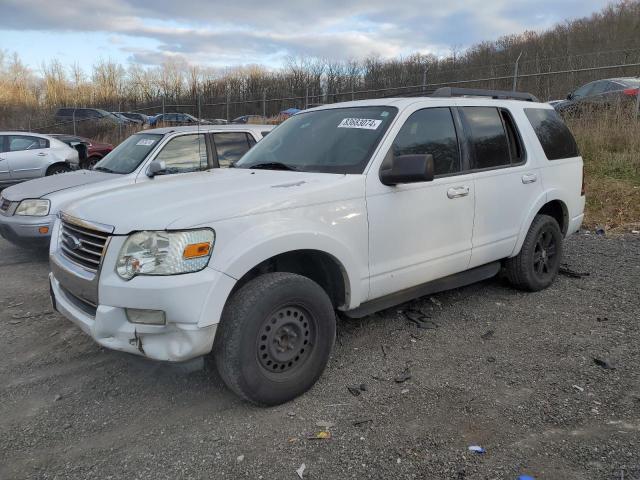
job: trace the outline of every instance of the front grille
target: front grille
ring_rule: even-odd
[[[93,271],[97,271],[100,265],[107,241],[109,237],[108,233],[78,225],[67,220],[63,219],[62,223],[60,243],[60,247],[64,255],[73,262],[85,268]]]

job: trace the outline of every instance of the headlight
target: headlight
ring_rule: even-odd
[[[28,199],[20,202],[15,212],[15,215],[32,216],[44,216],[48,215],[50,208],[50,201],[45,199]]]
[[[194,272],[204,269],[207,265],[211,256],[215,239],[215,232],[210,229],[203,229],[178,232],[154,231],[144,231],[135,233],[129,236],[121,249],[115,270],[121,278],[128,280],[137,275],[170,275]]]

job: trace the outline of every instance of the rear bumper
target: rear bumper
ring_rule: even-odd
[[[584,214],[580,214],[570,220],[567,231],[567,236],[568,236],[574,233],[578,232],[582,224],[584,218]]]
[[[55,215],[50,215],[42,217],[18,216],[8,216],[0,215],[0,235],[7,240],[19,246],[34,246],[46,248],[49,244],[51,236],[51,232],[55,221]],[[40,228],[47,227],[47,233],[40,233]]]
[[[584,211],[586,202],[586,198],[583,194],[580,198],[577,211],[573,213],[581,212],[579,214],[570,218],[569,222],[567,227],[566,236],[568,236],[579,231],[584,219]]]

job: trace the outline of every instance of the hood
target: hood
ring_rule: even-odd
[[[109,180],[120,177],[120,175],[88,170],[82,170],[58,175],[48,176],[24,182],[7,188],[2,191],[3,198],[12,201],[20,201],[29,198],[39,198],[55,192],[93,183]]]
[[[288,209],[364,196],[364,176],[282,171],[235,169],[213,169],[205,172],[159,177],[152,181],[121,188],[112,189],[72,203],[62,210],[66,213],[77,218],[113,226],[116,234],[126,234],[136,230],[156,230],[189,228],[235,217],[260,214],[276,210]]]

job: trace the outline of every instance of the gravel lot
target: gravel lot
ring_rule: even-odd
[[[342,320],[331,364],[317,385],[303,397],[281,407],[262,409],[243,403],[226,390],[209,361],[180,366],[156,363],[98,347],[75,326],[51,310],[48,295],[46,256],[23,252],[0,240],[0,444],[0,478],[148,479],[207,478],[297,479],[296,470],[305,463],[304,478],[514,479],[525,473],[540,479],[640,479],[640,325],[640,235],[598,237],[584,234],[573,236],[566,246],[565,262],[574,271],[591,273],[583,278],[560,277],[550,289],[533,295],[515,291],[498,279],[412,302],[361,320]],[[431,317],[424,330],[406,319],[420,311]],[[330,439],[308,439],[324,429],[331,433]],[[486,448],[484,455],[467,451],[471,444]],[[365,390],[355,397],[347,387],[359,390],[361,383]]]

